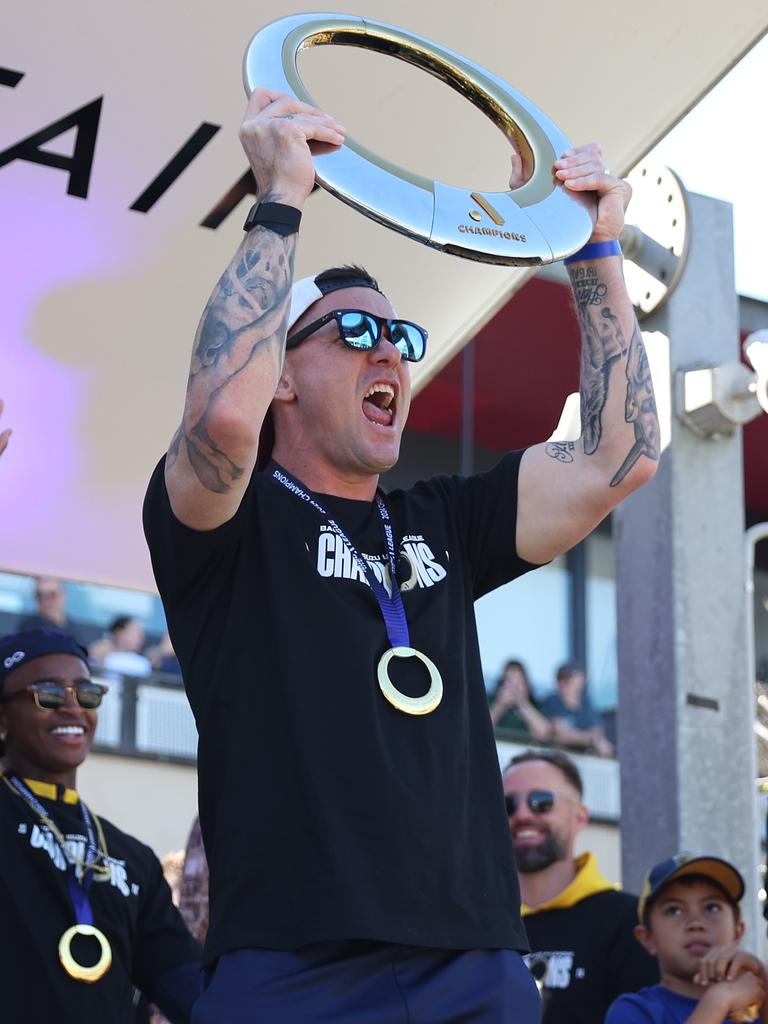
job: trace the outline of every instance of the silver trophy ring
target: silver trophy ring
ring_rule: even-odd
[[[407,714],[416,715],[429,714],[437,708],[443,698],[443,684],[441,675],[433,661],[417,649],[407,646],[395,646],[384,652],[379,661],[377,671],[379,686],[384,697],[398,710]],[[400,658],[415,657],[426,666],[429,674],[430,686],[427,692],[419,697],[410,697],[396,688],[390,679],[388,668],[390,660],[395,657]]]
[[[555,262],[581,249],[592,233],[595,201],[592,193],[570,193],[553,180],[552,163],[572,145],[547,116],[503,80],[469,60],[418,35],[384,23],[344,14],[311,13],[283,17],[263,27],[248,44],[243,63],[244,84],[248,95],[258,85],[277,92],[285,92],[316,106],[297,72],[297,53],[314,45],[349,45],[382,52],[427,71],[470,99],[533,162],[533,175],[524,185],[511,191],[487,193],[463,189],[415,174],[385,159],[349,137],[337,152],[315,157],[316,181],[327,191],[372,219],[433,248],[465,258],[493,264],[524,266]]]

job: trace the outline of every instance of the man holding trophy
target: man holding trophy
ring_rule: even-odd
[[[401,316],[363,268],[334,268],[294,284],[293,269],[302,209],[315,181],[312,153],[343,146],[345,131],[333,118],[287,94],[256,87],[248,105],[240,136],[260,190],[243,242],[210,297],[195,338],[183,420],[150,483],[143,515],[155,573],[199,732],[200,816],[210,868],[210,924],[205,951],[209,982],[192,1018],[198,1024],[333,1021],[337,1024],[440,1024],[539,1021],[539,994],[521,959],[526,937],[475,628],[473,602],[487,592],[556,557],[586,536],[622,499],[653,476],[658,458],[658,431],[647,359],[623,278],[618,242],[630,187],[606,172],[598,146],[571,149],[553,168],[564,190],[598,194],[594,234],[569,265],[583,341],[581,439],[509,453],[488,473],[466,478],[440,477],[385,495],[378,477],[396,463],[410,403],[409,363],[426,355],[427,331]],[[400,544],[415,537],[428,549],[431,563],[415,583]],[[522,176],[522,161],[513,157],[513,174]]]

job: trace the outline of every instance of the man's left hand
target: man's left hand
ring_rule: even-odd
[[[632,193],[631,187],[627,182],[612,175],[605,165],[601,147],[594,142],[566,151],[554,165],[555,177],[565,188],[574,191],[595,191],[598,199],[596,222],[589,242],[618,240],[624,225],[624,218]]]

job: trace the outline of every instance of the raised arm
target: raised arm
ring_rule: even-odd
[[[624,283],[621,255],[574,262],[568,267],[581,333],[581,435],[577,442],[542,443],[527,450],[521,462],[518,500],[517,545],[520,556],[534,563],[545,563],[573,546],[586,536],[617,504],[654,475],[659,457],[659,430],[650,371],[639,327]],[[604,171],[600,148],[592,144],[570,152],[555,164],[558,178],[573,191],[594,190],[598,196],[598,217],[590,243],[617,240],[624,223],[624,215],[631,193],[629,185]]]
[[[284,235],[258,224],[246,236],[215,288],[202,315],[194,342],[183,419],[169,446],[164,476],[174,514],[185,524],[199,530],[210,530],[231,518],[237,510],[256,461],[260,429],[279,380],[284,354],[286,327],[297,235]],[[284,204],[301,210],[315,182],[310,143],[332,149],[344,142],[343,130],[332,117],[287,95],[256,88],[251,95],[239,135],[257,182],[259,201]]]

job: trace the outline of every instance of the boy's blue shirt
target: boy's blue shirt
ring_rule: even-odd
[[[623,994],[611,1004],[605,1019],[605,1024],[684,1024],[695,1010],[698,1005],[698,1000],[677,994],[659,984],[654,986],[645,988],[636,993]]]

